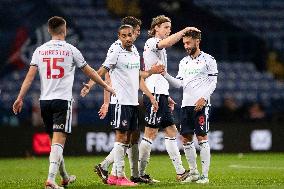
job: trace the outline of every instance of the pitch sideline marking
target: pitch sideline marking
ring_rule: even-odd
[[[249,166],[241,165],[233,164],[228,166],[231,168],[235,168],[244,169],[271,169],[280,170],[284,170],[284,167],[270,167],[256,166]]]

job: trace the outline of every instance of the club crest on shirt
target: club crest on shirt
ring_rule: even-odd
[[[122,126],[126,127],[128,123],[127,120],[124,120],[120,123],[122,123]]]

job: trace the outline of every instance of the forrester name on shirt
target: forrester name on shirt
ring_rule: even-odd
[[[40,50],[39,53],[41,55],[57,55],[70,56],[71,53],[69,51],[63,50]]]

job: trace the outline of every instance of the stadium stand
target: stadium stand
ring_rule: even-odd
[[[277,49],[280,51],[284,51],[283,39],[284,41],[284,33],[283,29],[284,25],[284,16],[282,13],[284,6],[284,2],[280,0],[265,1],[261,0],[250,0],[252,1],[240,0],[237,1],[233,0],[217,0],[213,1],[209,0],[194,0],[194,3],[198,6],[205,8],[208,11],[212,12],[218,16],[224,18],[231,21],[231,22],[239,27],[252,32],[256,35],[265,39],[269,47]]]
[[[221,106],[225,97],[230,96],[234,97],[240,105],[250,102],[259,102],[265,105],[266,109],[272,112],[284,110],[283,108],[273,109],[272,105],[278,102],[284,102],[284,84],[274,79],[270,73],[257,71],[255,65],[249,62],[230,62],[217,60],[219,72],[219,78],[217,88],[213,95],[211,100],[213,105],[217,107]],[[111,15],[105,7],[105,3],[99,1],[94,5],[92,0],[51,0],[47,3],[52,7],[56,7],[63,12],[63,14],[70,18],[83,36],[79,41],[78,47],[81,51],[90,65],[97,70],[104,60],[108,48],[117,37],[116,32],[120,23],[120,19]],[[284,26],[284,15],[277,11],[271,11],[277,7],[284,7],[284,2],[280,1],[270,1],[269,6],[263,1],[246,1],[242,0],[235,4],[233,0],[228,1],[222,0],[213,1],[205,0],[193,1],[197,5],[213,10],[214,14],[232,19],[234,23],[249,30],[253,30],[256,35],[260,35],[268,41],[273,41],[272,47],[279,48],[284,48],[278,42],[280,38],[284,36],[282,27],[274,26],[274,20],[278,19],[280,26]],[[86,82],[87,78],[78,70],[75,78],[73,94],[78,103],[78,124],[82,125],[96,123],[101,123],[96,113],[103,101],[103,94],[101,88],[96,87],[92,90],[91,94],[84,98],[79,97],[80,91],[82,86],[82,82]],[[1,91],[0,95],[1,107],[2,111],[12,113],[11,108],[27,70],[27,65],[25,69],[13,71],[0,78],[0,87]],[[173,75],[177,74],[178,63],[185,54],[182,50],[172,48],[168,50],[168,58],[169,72]],[[147,31],[143,28],[141,35],[136,44],[141,55],[144,43],[147,38]],[[39,80],[33,84],[29,93],[38,95],[40,86]],[[170,89],[174,99],[180,104],[181,94],[179,90]],[[31,94],[27,98],[27,106],[31,105],[33,100]],[[268,11],[263,14],[261,13],[267,5],[269,7]],[[267,32],[267,28],[273,27],[273,32]],[[267,22],[268,24],[262,24]]]

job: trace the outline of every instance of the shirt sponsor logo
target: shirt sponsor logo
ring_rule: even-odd
[[[185,69],[183,70],[183,74],[186,75],[199,74],[201,71],[201,69],[197,68],[199,69],[195,69],[189,68],[191,69]]]
[[[123,67],[129,69],[140,69],[140,63],[138,62],[136,63],[131,63],[123,64]]]

